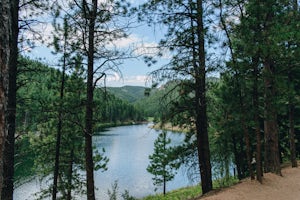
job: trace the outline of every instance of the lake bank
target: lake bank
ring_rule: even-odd
[[[157,130],[163,130],[175,132],[179,132],[184,133],[189,132],[189,129],[185,127],[175,126],[173,126],[170,122],[162,124],[163,123],[159,122],[157,123],[156,123],[150,126],[150,128]]]
[[[98,126],[96,128],[95,134],[97,134],[97,132],[102,131],[106,129],[116,127],[123,126],[138,125],[147,124],[150,122],[146,121],[130,121],[122,122],[118,121],[116,122],[102,123]]]

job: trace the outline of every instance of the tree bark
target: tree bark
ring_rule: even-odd
[[[264,75],[265,95],[265,117],[264,121],[265,141],[265,172],[271,172],[276,174],[281,175],[280,161],[279,157],[278,138],[278,133],[277,114],[275,104],[275,100],[276,92],[275,88],[274,65],[273,61],[268,58],[265,61],[264,65],[265,77]]]
[[[67,194],[66,200],[71,200],[72,198],[72,184],[73,170],[74,154],[74,148],[72,145],[72,148],[70,152],[70,159],[68,169],[68,179]]]
[[[17,85],[16,87],[17,71],[18,50],[17,46],[19,29],[18,24],[18,16],[19,0],[10,1],[11,17],[11,33],[10,46],[9,69],[9,84],[8,93],[7,116],[7,121],[6,121],[8,129],[7,138],[5,142],[4,154],[3,161],[4,159],[3,166],[3,184],[1,200],[8,200],[13,199],[14,181],[14,155],[15,137],[16,105],[16,95]]]
[[[163,194],[165,197],[166,191],[166,177],[164,174],[163,181]],[[164,171],[166,170],[165,168]]]
[[[9,142],[14,142],[15,122],[15,92],[16,88],[15,84],[16,80],[17,52],[18,24],[18,0],[0,0],[0,71],[0,140],[0,195],[3,200],[7,196],[12,199],[13,185],[13,164],[14,144]],[[7,159],[12,157],[12,160]]]
[[[234,135],[232,137],[233,150],[235,162],[237,169],[237,176],[239,180],[242,180],[244,177],[242,173],[241,166],[242,166],[241,161],[242,159],[240,155],[241,154],[238,150],[237,145],[237,141]]]
[[[163,174],[164,172],[163,177],[163,193],[165,196],[166,192],[166,166],[167,160],[165,160],[163,161],[164,165],[163,168],[164,166]],[[166,153],[166,145],[167,145],[166,143],[167,135],[166,131],[163,131],[163,153]],[[165,156],[164,159],[166,159]]]
[[[288,73],[288,84],[290,88],[289,89],[289,131],[289,138],[291,157],[290,156],[292,167],[296,167],[298,166],[296,156],[295,134],[295,115],[294,117],[295,111],[295,106],[292,93],[295,89],[293,85],[293,80],[294,80],[291,67],[290,66]],[[293,1],[293,4],[294,14],[296,18],[298,14],[298,1],[296,0]]]
[[[244,115],[245,115],[246,112],[244,106],[244,100],[242,94],[242,88],[240,82],[237,77],[237,83],[239,87],[239,101],[240,105],[241,117],[240,118],[243,131],[244,135],[244,139],[246,146],[246,151],[247,163],[249,172],[251,179],[252,180],[256,179],[255,178],[253,171],[251,162],[252,158],[251,151],[251,143],[248,128],[246,124],[246,120]]]
[[[93,89],[94,91],[93,85],[94,63],[94,55],[95,51],[94,47],[95,29],[95,18],[96,20],[98,1],[94,0],[92,2],[92,9],[89,13],[88,26],[88,63],[87,88],[86,107],[85,138],[86,170],[87,192],[87,200],[95,200],[94,181],[94,173],[93,152],[92,144],[93,126]],[[85,0],[85,5],[83,6],[88,6]]]
[[[60,93],[60,98],[58,114],[58,118],[57,131],[56,140],[55,157],[54,172],[53,181],[52,200],[56,200],[57,196],[57,190],[58,180],[59,170],[60,150],[62,133],[63,117],[63,104],[65,85],[65,81],[66,61],[66,43],[67,38],[64,38],[64,46],[63,65],[61,80]],[[67,33],[66,33],[63,35],[67,35]]]
[[[199,53],[197,61],[199,64],[199,66],[196,66],[195,73],[196,73],[195,78],[196,89],[195,93],[196,101],[196,127],[198,156],[200,172],[201,177],[202,193],[204,194],[212,190],[212,179],[210,157],[210,152],[208,134],[207,112],[206,95],[206,74],[205,51],[205,47],[204,36],[205,34],[203,22],[203,4],[202,0],[197,0],[197,37],[198,41],[197,41],[199,49]]]
[[[291,155],[290,160],[291,158],[292,167],[296,167],[298,166],[296,156],[295,136],[295,128],[294,121],[295,105],[293,103],[291,95],[289,98],[289,137],[290,149]]]
[[[10,48],[9,44],[10,26],[11,21],[10,14],[10,4],[8,0],[1,0],[0,3],[0,10],[1,8],[0,15],[0,57],[0,98],[0,139],[0,193],[2,197],[3,179],[3,172],[4,152],[4,148],[7,135],[6,116],[8,94],[9,66]]]
[[[261,152],[261,135],[260,131],[259,112],[259,103],[258,84],[258,74],[259,76],[258,67],[258,60],[259,59],[255,58],[253,60],[253,75],[254,79],[253,88],[253,99],[254,119],[255,126],[256,144],[256,178],[261,184],[262,182],[262,177],[263,173],[262,169]]]
[[[251,159],[252,161],[251,149],[251,145],[249,133],[248,128],[245,121],[245,117],[243,116],[245,112],[241,112],[241,121],[244,134],[244,138],[246,146],[246,150],[247,164],[249,172],[251,179],[252,180],[256,179],[255,178],[254,173],[252,168]]]

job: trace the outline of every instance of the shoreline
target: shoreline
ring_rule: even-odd
[[[170,122],[166,123],[165,123],[162,127],[161,122],[157,122],[159,123],[155,123],[151,126],[148,128],[151,128],[155,130],[163,130],[175,132],[185,133],[189,132],[189,129],[187,128],[182,127],[178,126],[173,126]]]
[[[96,134],[96,132],[100,132],[108,128],[116,127],[121,126],[126,126],[135,125],[146,124],[150,122],[148,121],[131,121],[123,122],[117,121],[119,122],[102,123],[98,126],[94,129],[96,129],[95,132]]]

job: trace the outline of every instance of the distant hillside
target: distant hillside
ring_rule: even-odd
[[[123,100],[125,100],[129,102],[129,103],[133,103],[143,98],[144,98],[144,93],[146,88],[141,86],[125,86],[121,87],[107,87],[107,91],[112,94],[113,94],[117,97]]]

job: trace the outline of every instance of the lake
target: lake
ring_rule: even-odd
[[[155,187],[152,180],[152,174],[148,173],[146,169],[149,163],[149,159],[148,156],[153,153],[154,145],[154,141],[157,137],[159,132],[149,128],[149,124],[144,124],[140,125],[124,126],[111,128],[104,132],[101,135],[93,137],[94,145],[99,149],[105,148],[105,154],[109,159],[108,170],[104,172],[98,171],[95,172],[96,199],[101,200],[108,199],[107,191],[112,188],[113,183],[117,180],[120,193],[124,193],[124,190],[128,190],[131,195],[139,198],[155,193],[154,191]],[[17,200],[33,199],[32,194],[40,190],[40,184],[36,179],[15,189],[14,199]],[[178,170],[178,172],[173,180],[167,183],[167,191],[188,186],[193,184],[188,179],[186,175],[186,171],[183,167]],[[172,145],[180,144],[184,138],[183,134],[174,133],[176,134],[168,133],[172,140]],[[158,194],[162,192],[162,188],[157,190]]]

